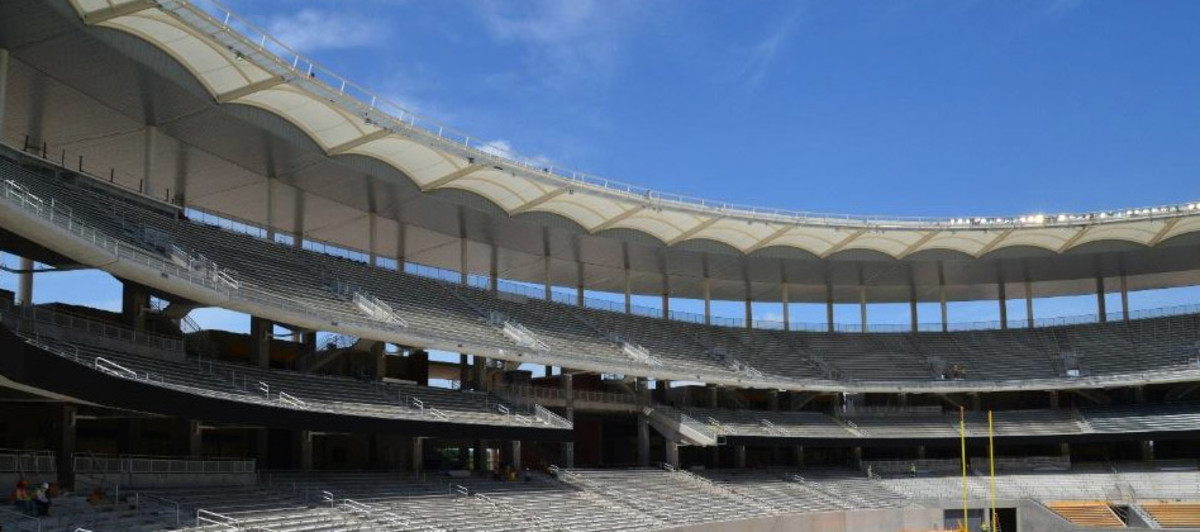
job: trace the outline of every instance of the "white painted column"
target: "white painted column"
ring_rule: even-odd
[[[34,280],[32,271],[34,267],[34,263],[31,258],[21,257],[19,263],[19,268],[23,272],[18,274],[18,280],[17,303],[22,306],[33,306],[33,288]]]

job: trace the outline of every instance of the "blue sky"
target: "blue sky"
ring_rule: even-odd
[[[627,0],[416,1],[412,0],[238,0],[229,2],[235,10],[310,57],[413,110],[494,142],[499,147],[603,176],[671,192],[762,206],[841,213],[956,216],[1095,210],[1200,200],[1200,1],[1092,2],[1079,0],[807,2],[803,1]],[[38,300],[69,299],[111,308],[120,302],[117,285],[101,273],[41,275]],[[1094,312],[1094,297],[1038,303],[1040,316]],[[1137,296],[1135,308],[1196,301],[1197,289]],[[954,321],[994,319],[994,303],[951,311]],[[246,318],[205,310],[201,322],[244,330]],[[887,322],[906,322],[907,310],[897,307],[871,316]],[[718,305],[718,312],[739,317],[741,307]],[[857,310],[839,311],[839,319],[857,321]],[[12,275],[3,275],[0,285],[12,289]]]

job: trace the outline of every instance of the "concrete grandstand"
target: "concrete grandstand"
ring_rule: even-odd
[[[853,216],[765,209],[673,195],[493,152],[480,140],[408,111],[301,55],[212,0],[7,0],[0,4],[0,251],[19,258],[17,291],[0,293],[0,483],[58,483],[52,517],[0,511],[0,525],[13,530],[572,530],[725,530],[882,531],[970,529],[1049,531],[1200,528],[1200,305],[1132,311],[1130,292],[1195,285],[1200,263],[1200,202],[1096,212],[940,219]],[[121,312],[33,301],[35,277],[73,269],[101,270],[122,282]],[[1095,297],[1095,312],[1071,318],[1037,318],[1034,300],[1065,295]],[[203,329],[188,314],[209,306],[247,314],[249,335]],[[954,323],[948,304],[995,300],[1000,318],[995,322]],[[907,304],[909,324],[871,322],[872,304]],[[824,323],[791,320],[796,304],[822,307]],[[740,318],[714,316],[713,301],[745,303]],[[856,305],[859,323],[836,324],[834,306]],[[704,301],[700,314],[671,309],[681,299]],[[779,305],[779,321],[754,315],[761,304]],[[1026,302],[1022,319],[1007,316],[1012,300]],[[431,359],[430,352],[457,354],[456,363]],[[658,306],[634,305],[635,295],[657,298]]]

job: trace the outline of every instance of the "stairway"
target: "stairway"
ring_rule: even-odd
[[[1046,506],[1072,523],[1081,526],[1108,528],[1126,528],[1125,524],[1106,502],[1094,501],[1059,501],[1055,502],[1048,502]]]

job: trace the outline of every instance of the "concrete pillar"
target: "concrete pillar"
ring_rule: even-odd
[[[460,284],[467,285],[469,280],[469,260],[468,241],[465,237],[459,238],[460,244],[460,262]]]
[[[374,365],[373,377],[377,380],[382,380],[386,375],[386,343],[381,341],[374,343],[371,348],[371,355]]]
[[[909,301],[909,308],[911,328],[911,332],[917,333],[919,329],[918,302],[914,294]]]
[[[670,319],[670,297],[668,292],[664,290],[661,296],[662,316],[663,319]]]
[[[488,358],[476,355],[474,358],[474,380],[476,384],[476,389],[483,391],[490,391],[490,384],[487,373]]]
[[[867,297],[867,289],[865,284],[860,286],[860,310],[861,332],[865,333],[868,332],[868,320]]]
[[[1060,456],[1066,459],[1070,459],[1071,455],[1070,444],[1066,442],[1060,443]]]
[[[61,488],[66,489],[75,489],[74,480],[73,457],[76,450],[77,427],[76,422],[76,407],[72,405],[56,405],[51,407],[55,411],[51,418],[53,422],[52,428],[53,446],[55,453],[57,474],[57,478]]]
[[[178,419],[175,454],[185,456],[194,457],[199,457],[203,454],[202,439],[202,432],[199,420],[189,419]]]
[[[256,469],[268,469],[270,464],[269,459],[269,429],[265,428],[259,428],[251,429],[251,438],[253,439],[254,451],[254,455],[256,459]]]
[[[1126,275],[1122,274],[1119,279],[1120,286],[1119,287],[1120,291],[1122,314],[1122,320],[1127,322],[1130,318],[1129,313],[1129,298]]]
[[[706,277],[703,280],[704,313],[705,325],[711,325],[711,280]]]
[[[561,379],[565,404],[565,418],[572,423],[574,422],[574,409],[573,375],[564,371],[561,375]],[[570,468],[574,468],[574,441],[570,441],[562,443],[562,455],[563,467]]]
[[[707,384],[706,387],[708,394],[708,406],[712,408],[719,408],[719,391],[717,385],[713,384]]]
[[[645,377],[636,377],[636,390],[640,405],[650,405],[650,392],[648,384],[648,379]]]
[[[625,313],[628,314],[632,313],[631,277],[628,265],[626,265],[624,272],[624,303]]]
[[[522,468],[522,449],[520,440],[512,440],[510,443],[510,456],[509,463],[515,470],[520,471]]]
[[[916,449],[916,455],[917,459],[926,459],[926,446],[922,445],[918,445]]]
[[[8,49],[0,48],[0,133],[2,133],[6,124],[6,110],[7,82],[10,59],[10,55]]]
[[[1004,282],[1000,281],[997,285],[998,291],[998,298],[1000,322],[1000,328],[1004,330],[1008,329],[1008,319],[1006,291]]]
[[[489,273],[488,278],[488,290],[494,294],[498,292],[499,270],[499,247],[494,242],[490,247]]]
[[[313,441],[314,435],[312,431],[302,430],[297,431],[298,443],[297,441],[298,455],[298,469],[308,471],[313,469]]]
[[[786,281],[781,284],[781,305],[784,331],[790,331],[790,318],[789,285]]]
[[[977,392],[970,392],[969,395],[971,410],[976,411],[981,411],[981,395]]]
[[[714,469],[719,469],[721,466],[721,462],[720,458],[722,446],[716,445],[711,448],[710,455],[710,461],[711,459],[710,467]]]
[[[734,453],[735,467],[741,469],[746,469],[746,449],[745,445],[735,445],[734,448]]]
[[[753,328],[753,309],[752,302],[751,298],[747,297],[745,301],[745,326],[748,330]]]
[[[473,444],[472,460],[473,466],[473,470],[479,472],[484,471],[487,466],[486,456],[487,452],[487,445],[485,440],[475,440]]]
[[[1144,461],[1150,461],[1155,460],[1155,452],[1154,447],[1156,443],[1152,440],[1146,440],[1140,442],[1141,459]]]
[[[797,445],[793,447],[794,462],[796,467],[802,468],[805,463],[805,451],[803,445]]]
[[[1035,325],[1035,320],[1033,300],[1033,296],[1032,283],[1029,281],[1025,281],[1025,290],[1026,314],[1027,326],[1032,329]]]
[[[268,368],[270,365],[270,352],[271,342],[273,335],[273,323],[268,320],[253,316],[252,315],[251,320],[250,346],[251,350],[251,363],[256,366],[262,368]]]
[[[940,317],[942,332],[948,332],[948,311],[946,290],[943,263],[939,262],[938,265],[939,289]]]
[[[779,411],[779,390],[769,390],[767,396],[768,410],[773,411]]]
[[[408,225],[399,221],[397,229],[397,250],[395,259],[397,264],[397,271],[402,273],[405,272],[406,256],[407,258],[406,250]]]
[[[378,261],[379,257],[378,252],[378,214],[372,212],[368,214],[368,263],[373,266],[378,266]]]
[[[147,319],[147,310],[150,305],[150,296],[147,290],[143,287],[127,282],[122,285],[122,320],[125,325],[137,331],[146,331]]]
[[[678,468],[680,463],[679,458],[679,444],[673,441],[667,441],[665,444],[665,462],[673,467]]]
[[[117,448],[118,454],[141,454],[141,438],[143,431],[143,423],[141,418],[132,417],[121,420],[121,432],[118,436]]]
[[[292,231],[293,235],[293,240],[292,244],[294,248],[299,249],[303,247],[305,232],[305,218],[306,208],[305,193],[300,189],[295,189],[293,211],[294,215]]]
[[[33,275],[34,263],[31,258],[21,257],[19,263],[19,268],[22,272],[17,275],[18,279],[17,304],[23,306],[34,306],[33,296],[34,284],[34,279]]]
[[[644,413],[638,413],[637,438],[638,464],[641,468],[650,466],[650,430],[648,416]]]
[[[464,354],[460,354],[459,361],[459,373],[460,389],[463,390],[472,389],[471,382],[470,366],[468,360],[468,355]]]
[[[424,454],[423,447],[423,439],[420,437],[413,437],[411,440],[411,445],[412,453],[411,458],[412,470],[415,472],[419,472],[423,471],[423,458]]]
[[[861,446],[856,446],[852,448],[852,459],[854,468],[860,468],[862,463],[863,451]]]
[[[835,328],[834,315],[834,304],[831,287],[827,287],[826,314],[827,332],[834,332]]]
[[[1048,392],[1049,396],[1050,409],[1060,409],[1060,393],[1056,390],[1051,390]]]
[[[151,196],[155,196],[155,173],[156,169],[154,163],[157,140],[157,128],[152,125],[147,125],[144,130],[144,154],[142,180],[142,185],[141,189],[142,193]]]
[[[1096,285],[1097,305],[1098,321],[1102,323],[1107,322],[1107,316],[1104,281],[1103,277],[1096,277]]]
[[[277,179],[268,175],[267,182],[265,218],[266,239],[270,242],[275,242],[275,211],[276,211],[274,199]]]
[[[1145,391],[1145,386],[1143,385],[1133,386],[1133,394],[1135,402],[1140,404],[1146,402]]]

